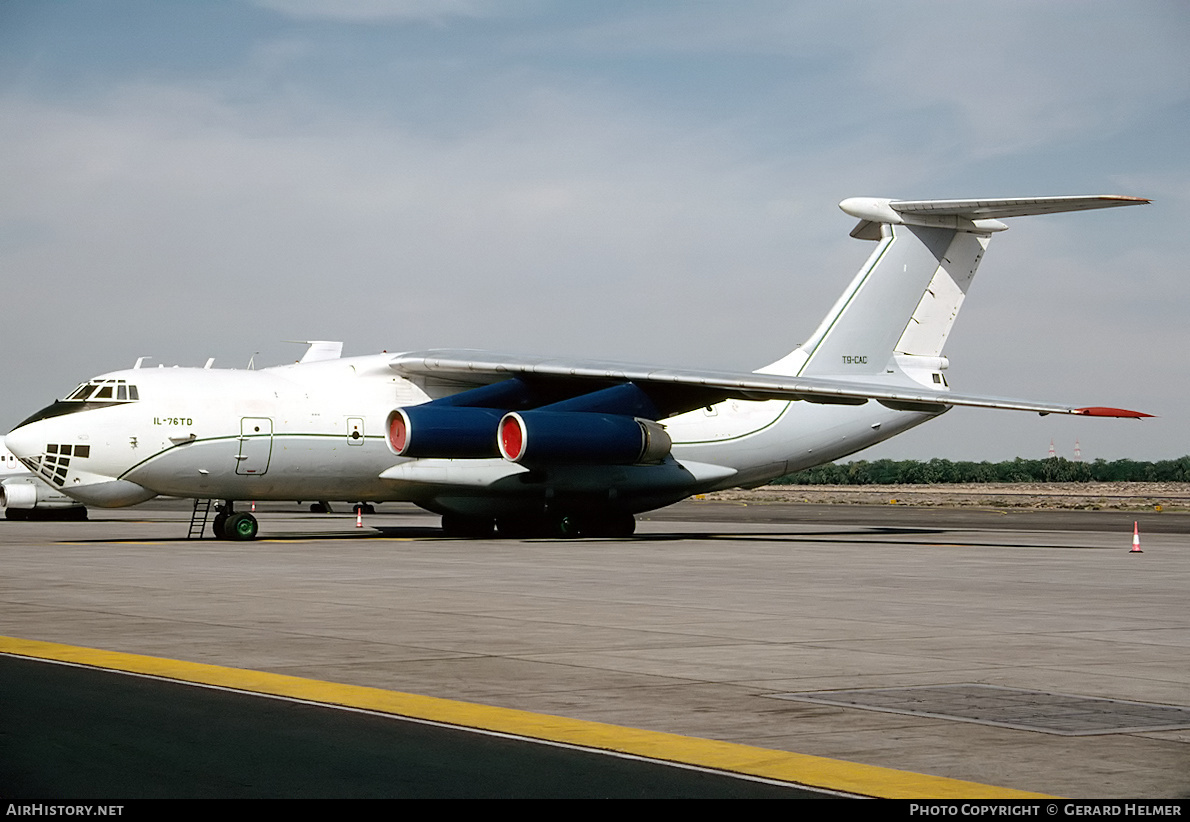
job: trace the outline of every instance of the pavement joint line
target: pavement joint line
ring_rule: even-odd
[[[170,545],[180,543],[191,543],[206,542],[223,546],[227,541],[219,541],[212,538],[189,540],[182,538],[156,540],[135,540],[131,539],[115,540],[94,539],[82,540],[65,540],[55,543],[61,545]],[[254,539],[253,544],[291,543],[295,541],[333,539],[340,535],[319,534],[297,534],[290,536]],[[411,542],[419,538],[411,537],[390,537],[352,534],[344,535],[354,539],[367,539],[380,542]]]
[[[306,679],[300,677],[33,640],[0,636],[0,653],[68,663],[323,704],[334,705],[645,758],[870,797],[901,799],[1035,799],[1049,796],[978,783],[735,743],[692,737],[374,688]]]

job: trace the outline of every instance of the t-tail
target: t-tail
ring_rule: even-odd
[[[903,382],[911,380],[944,390],[946,361],[942,351],[992,234],[1006,229],[1003,218],[1143,204],[1150,201],[1142,198],[1099,195],[976,200],[929,200],[907,201],[872,198],[849,198],[839,208],[860,220],[850,236],[878,242],[877,247],[812,336],[794,351],[759,372],[794,376],[825,377]]]

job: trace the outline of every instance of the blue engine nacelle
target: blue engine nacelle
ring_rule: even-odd
[[[490,458],[500,456],[496,445],[497,431],[503,410],[495,409],[427,404],[396,409],[389,416],[387,423],[387,441],[391,450],[398,456],[417,458]]]
[[[574,463],[624,465],[661,462],[671,451],[672,441],[661,425],[653,421],[626,415],[578,412],[526,411],[506,413],[500,421],[498,442],[500,455],[513,462],[525,464]]]

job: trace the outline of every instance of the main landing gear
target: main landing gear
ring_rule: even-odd
[[[75,521],[87,521],[88,513],[85,507],[76,507],[56,509],[28,508],[18,508],[9,506],[5,510],[5,518],[14,521],[40,520]]]
[[[328,501],[318,501],[310,504],[309,509],[311,513],[317,513],[321,514],[334,513],[333,509]],[[367,502],[362,502],[352,505],[352,513],[372,515],[376,513],[374,505]]]
[[[636,522],[632,514],[620,512],[610,513],[570,515],[520,515],[495,517],[474,517],[451,513],[443,514],[442,527],[445,536],[469,539],[485,539],[494,537],[519,539],[532,538],[570,538],[587,537],[620,538],[629,537],[635,532]]]
[[[212,522],[212,533],[218,539],[224,539],[242,541],[252,540],[256,538],[258,531],[258,522],[252,514],[243,512],[234,512],[234,501],[228,500],[223,503]]]

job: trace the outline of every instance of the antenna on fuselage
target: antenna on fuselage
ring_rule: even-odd
[[[249,370],[254,370],[254,359],[255,355],[261,353],[257,350],[250,358],[247,368]]]
[[[133,369],[140,369],[142,366],[144,361],[151,358],[147,356],[142,356],[137,359],[134,364]]]

